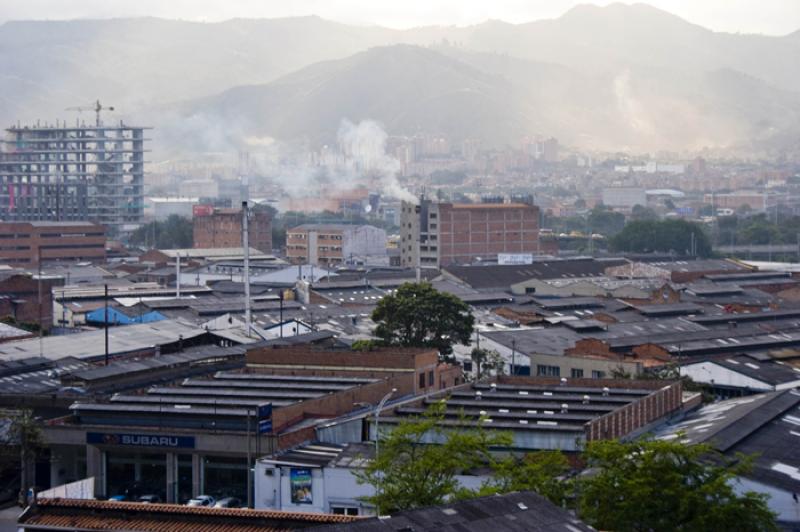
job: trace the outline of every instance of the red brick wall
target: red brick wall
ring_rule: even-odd
[[[48,331],[52,325],[52,287],[63,285],[63,280],[43,279],[41,283],[41,309],[39,305],[39,288],[37,280],[27,275],[15,275],[0,281],[0,294],[8,297],[0,300],[0,317],[8,316],[15,317],[18,322],[34,323],[38,324],[41,316],[42,327]],[[11,301],[17,301],[16,305]]]
[[[358,367],[380,369],[413,369],[435,366],[438,362],[438,354],[436,350],[430,349],[404,348],[383,348],[372,351],[328,350],[305,346],[265,347],[248,350],[246,360],[248,365],[269,365],[296,366],[299,370],[303,366],[332,366],[338,368]]]
[[[384,380],[344,390],[313,399],[300,402],[275,409],[273,413],[273,432],[279,432],[283,429],[308,418],[331,418],[340,416],[356,409],[355,403],[367,403],[375,405],[388,393],[394,388],[398,389],[393,396],[398,397],[412,393],[408,386],[408,381],[400,376],[390,376]]]
[[[493,257],[500,253],[535,253],[539,251],[539,208],[528,205],[505,205],[491,204],[462,207],[444,203],[439,205],[438,228],[438,242],[441,265],[468,263],[477,257]]]
[[[682,381],[676,381],[651,394],[610,413],[587,423],[585,427],[586,441],[606,439],[613,439],[623,437],[643,427],[680,409],[682,405]]]
[[[206,216],[194,216],[193,221],[193,248],[231,248],[242,247],[242,229],[241,220],[242,216],[240,210],[215,210],[213,214]],[[254,211],[249,221],[249,246],[265,253],[271,253],[272,249],[271,219],[269,213],[262,211]]]
[[[104,262],[106,257],[105,243],[106,239],[104,226],[87,223],[79,226],[66,226],[50,225],[37,227],[25,222],[11,223],[0,223],[0,264],[11,264],[23,266],[37,264],[40,254],[42,261],[64,260],[69,261],[79,260]]]

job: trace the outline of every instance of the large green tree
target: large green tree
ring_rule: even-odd
[[[506,433],[484,429],[482,420],[472,425],[464,418],[461,426],[444,428],[443,423],[446,405],[443,401],[432,404],[423,415],[403,420],[387,435],[380,440],[379,453],[364,470],[355,473],[358,482],[375,487],[375,495],[366,498],[382,515],[413,508],[441,504],[461,493],[456,476],[473,468],[493,463],[491,449],[495,446],[509,446],[512,438]],[[442,442],[437,444],[427,443],[431,440]]]
[[[396,292],[383,298],[377,306],[372,315],[373,322],[377,323],[374,334],[387,344],[409,347],[432,347],[438,349],[442,357],[452,354],[452,346],[457,343],[469,344],[474,327],[474,318],[468,305],[454,295],[437,291],[430,283],[407,283],[399,287]]]
[[[702,531],[717,530],[776,531],[775,516],[767,509],[766,496],[752,492],[738,494],[733,487],[736,477],[746,472],[750,461],[742,456],[732,460],[716,452],[708,445],[686,445],[677,441],[643,440],[633,442],[605,441],[591,442],[585,454],[589,474],[578,481],[578,510],[580,517],[596,528],[604,530],[633,531]]]
[[[153,221],[137,229],[130,237],[130,243],[134,245],[145,246],[149,248],[164,249],[176,249],[191,248],[193,244],[193,224],[191,220],[177,215],[172,215],[163,221]]]
[[[616,251],[645,253],[646,252],[672,252],[682,255],[690,255],[693,244],[698,256],[705,257],[711,255],[712,250],[710,240],[701,226],[695,223],[682,220],[644,220],[628,223],[621,232],[614,236],[610,242],[612,249]]]

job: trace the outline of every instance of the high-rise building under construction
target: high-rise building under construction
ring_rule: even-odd
[[[106,226],[109,235],[120,236],[130,232],[143,222],[144,154],[144,127],[131,127],[122,123],[112,126],[105,126],[99,123],[93,126],[79,125],[68,127],[64,124],[38,126],[19,126],[6,129],[6,136],[0,143],[0,218],[4,221],[92,221]]]

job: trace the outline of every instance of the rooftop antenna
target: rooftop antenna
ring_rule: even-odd
[[[96,102],[89,106],[79,106],[66,108],[65,110],[70,111],[78,111],[79,113],[85,111],[94,111],[96,115],[96,127],[101,127],[101,120],[100,115],[101,111],[113,111],[116,109],[112,106],[103,106],[98,99]]]

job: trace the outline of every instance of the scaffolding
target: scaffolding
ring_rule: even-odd
[[[8,221],[92,221],[106,226],[108,234],[117,237],[127,235],[143,223],[144,168],[144,142],[151,140],[144,137],[145,127],[129,127],[121,122],[115,126],[32,126],[6,128],[5,139],[0,140],[0,219]]]

